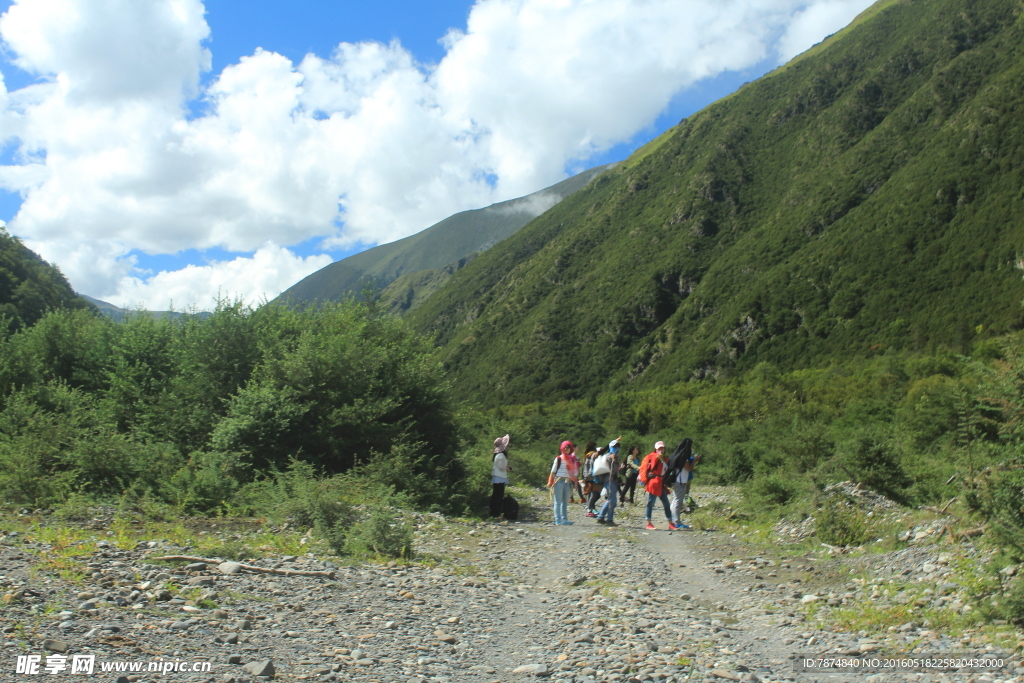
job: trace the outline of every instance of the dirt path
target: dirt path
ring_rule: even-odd
[[[102,541],[76,560],[84,579],[41,561],[56,546],[6,528],[0,539],[2,652],[0,681],[32,681],[36,676],[16,673],[17,656],[94,656],[98,668],[93,678],[57,673],[38,678],[156,683],[165,680],[226,683],[272,680],[326,680],[377,683],[503,683],[538,679],[571,683],[625,683],[711,681],[885,682],[1024,681],[1024,669],[982,673],[859,672],[834,674],[796,670],[794,657],[876,652],[905,640],[947,650],[954,644],[915,626],[882,643],[859,635],[818,629],[806,618],[805,597],[815,591],[845,601],[855,586],[828,586],[828,572],[815,569],[813,557],[797,568],[755,555],[728,534],[700,531],[667,531],[661,518],[658,531],[646,532],[641,506],[620,508],[615,529],[597,525],[578,504],[571,508],[572,526],[554,526],[544,492],[524,503],[524,520],[514,524],[482,524],[420,514],[417,546],[424,561],[406,564],[338,566],[313,554],[252,559],[262,566],[335,572],[333,578],[222,573],[217,565],[174,566],[153,562],[155,556],[189,550],[162,538],[116,545]],[[152,662],[210,663],[207,671],[158,674],[146,669]],[[100,663],[142,662],[142,671],[100,672]]]

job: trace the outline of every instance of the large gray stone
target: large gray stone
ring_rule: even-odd
[[[531,664],[519,666],[513,670],[514,674],[542,675],[547,673],[548,669],[546,664],[540,663],[542,664]]]
[[[49,639],[43,641],[42,647],[45,650],[62,653],[68,652],[69,644],[64,641]]]
[[[267,676],[274,677],[276,670],[271,660],[267,659],[262,661],[246,663],[242,668],[254,676]]]

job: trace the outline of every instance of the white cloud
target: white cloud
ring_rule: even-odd
[[[524,213],[535,217],[541,215],[558,203],[560,199],[559,195],[553,192],[543,192],[539,193],[535,193],[496,208],[500,214],[510,215]]]
[[[194,304],[201,310],[213,309],[217,295],[229,299],[237,297],[249,303],[257,303],[265,299],[271,299],[290,285],[331,263],[331,258],[324,254],[302,258],[294,255],[289,250],[269,242],[256,250],[251,258],[239,257],[229,261],[216,261],[206,265],[190,265],[175,271],[161,271],[144,281],[137,277],[125,277],[119,283],[115,304],[128,308],[134,308],[141,304],[152,310],[185,309]]]
[[[845,0],[820,0],[796,12],[779,42],[778,51],[781,62],[787,61],[846,26],[861,12],[872,4]]]
[[[201,91],[199,77],[211,61],[203,42],[209,35],[200,0],[17,0],[0,20],[0,35],[17,65],[42,77],[38,84],[10,92],[0,86],[0,138],[17,142],[16,164],[0,167],[0,187],[24,194],[23,206],[9,228],[61,265],[75,287],[95,296],[128,299],[173,288],[181,305],[211,298],[227,273],[242,273],[262,286],[288,287],[312,261],[297,258],[285,247],[317,237],[330,246],[386,242],[411,234],[455,212],[526,194],[563,178],[566,166],[627,139],[652,122],[675,95],[700,79],[752,65],[771,55],[780,35],[786,54],[811,46],[870,3],[865,0],[494,0],[475,4],[464,30],[448,33],[445,57],[435,66],[420,65],[399,43],[341,43],[331,57],[308,55],[300,64],[261,50],[224,69]],[[255,253],[254,257],[140,279],[130,252],[166,253],[215,247]],[[280,273],[258,277],[255,269],[289,266]],[[201,116],[187,114],[194,97],[204,106]],[[256,294],[277,295],[272,287]]]

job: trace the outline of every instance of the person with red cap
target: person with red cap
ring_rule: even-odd
[[[560,447],[560,453],[554,460],[547,484],[548,488],[553,489],[555,525],[570,525],[574,523],[568,519],[568,504],[570,492],[577,484],[578,479],[579,463],[574,454],[574,446],[571,441],[565,440]]]
[[[655,501],[661,499],[670,530],[678,528],[674,525],[670,505],[664,482],[664,476],[666,472],[665,442],[659,441],[654,445],[654,450],[644,458],[639,471],[639,480],[643,482],[648,493],[648,500],[646,508],[646,530],[655,530],[652,518]]]

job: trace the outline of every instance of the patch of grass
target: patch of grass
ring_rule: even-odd
[[[487,582],[481,575],[483,568],[474,564],[455,564],[450,567],[450,571],[457,576],[478,576],[482,582]]]
[[[878,599],[865,598],[853,604],[828,609],[821,603],[811,604],[804,609],[808,620],[814,620],[822,627],[854,632],[880,633],[913,621],[928,628],[954,636],[980,623],[984,618],[976,611],[964,614],[945,605],[937,607],[931,604],[919,606],[915,602],[923,597],[930,601],[937,594],[931,592],[936,588],[932,584],[889,580],[885,582],[870,584],[870,577],[865,575],[853,580],[874,588],[882,597]],[[965,574],[959,574],[959,579],[973,582],[974,569]],[[901,594],[903,599],[896,600]]]
[[[614,591],[623,587],[623,584],[604,578],[598,578],[594,579],[589,579],[581,585],[591,587],[597,589],[599,594],[606,598],[610,598],[614,596]]]
[[[305,546],[300,542],[303,535],[296,532],[288,531],[277,532],[265,531],[252,535],[248,540],[248,545],[258,551],[286,555],[300,555],[306,552]]]
[[[203,555],[210,557],[217,557],[232,561],[239,561],[244,559],[261,557],[264,554],[255,550],[242,540],[234,539],[222,540],[214,537],[209,541],[204,542],[199,545]]]

